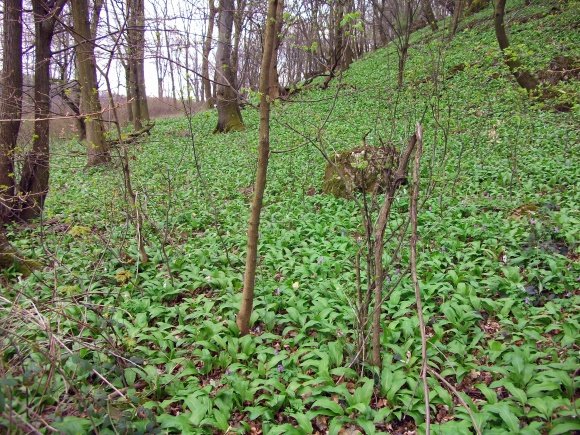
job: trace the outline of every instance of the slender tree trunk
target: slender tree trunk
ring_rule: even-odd
[[[202,52],[202,77],[205,103],[205,107],[209,109],[214,107],[215,102],[213,97],[211,83],[209,75],[209,57],[211,50],[211,46],[213,38],[214,27],[216,12],[216,8],[213,0],[209,0],[209,10],[207,32],[203,45]]]
[[[164,23],[165,42],[167,53],[168,66],[171,84],[172,97],[175,103],[177,101],[176,88],[175,82],[174,67],[172,59],[170,43],[168,33],[169,33]],[[162,21],[165,23],[165,20]]]
[[[511,72],[520,86],[528,91],[533,91],[538,87],[539,83],[536,77],[535,77],[528,71],[524,69],[520,61],[509,53],[509,40],[505,28],[504,20],[506,0],[496,0],[494,19],[495,31],[499,46],[504,56],[505,61]]]
[[[334,3],[333,12],[333,36],[331,41],[332,59],[332,72],[339,66],[343,57],[344,43],[344,28],[341,24],[344,14],[344,0],[342,0]]]
[[[450,34],[450,38],[454,37],[457,31],[460,19],[463,13],[463,9],[465,1],[466,0],[455,0],[455,2],[452,21]]]
[[[398,42],[397,46],[399,58],[398,69],[398,88],[402,88],[404,81],[404,72],[408,55],[410,36],[413,23],[413,6],[410,0],[406,0],[403,7],[402,17],[397,17],[396,22],[398,27],[397,32],[397,36]]]
[[[343,28],[343,38],[344,52],[341,65],[343,70],[347,69],[352,63],[354,59],[354,52],[353,47],[356,43],[355,41],[354,28],[350,22],[346,30],[349,31],[345,33],[342,25],[341,28]],[[354,0],[346,0],[342,7],[347,14],[354,12]]]
[[[110,154],[104,135],[96,71],[96,63],[94,53],[94,48],[89,20],[89,9],[87,0],[76,0],[71,3],[74,29],[73,36],[76,43],[75,49],[77,57],[78,76],[81,89],[81,109],[85,120],[87,153],[88,157],[88,166],[94,166],[110,162]]]
[[[279,80],[278,67],[278,53],[281,42],[281,35],[283,23],[284,0],[278,0],[278,3],[276,12],[275,41],[275,47],[272,53],[272,58],[270,64],[270,69],[269,78],[270,76],[269,94],[271,99],[276,99],[280,97],[280,92],[281,88]]]
[[[241,335],[246,335],[249,331],[253,304],[256,268],[257,264],[259,231],[260,218],[266,182],[270,145],[269,135],[270,131],[269,121],[270,117],[270,100],[268,94],[271,79],[270,75],[272,59],[276,56],[272,53],[276,50],[276,12],[278,5],[278,0],[270,0],[268,9],[266,33],[262,58],[260,77],[260,117],[258,161],[254,192],[248,228],[247,254],[241,307],[237,317],[237,323]]]
[[[158,92],[158,98],[163,101],[164,95],[164,82],[163,84],[165,74],[162,63],[162,45],[160,32],[156,31],[155,39],[156,43],[156,52],[155,61],[157,82]]]
[[[231,59],[232,57],[232,74],[234,81],[232,84],[235,90],[238,91],[241,83],[238,82],[240,41],[241,41],[243,23],[246,5],[246,0],[238,0],[235,10],[233,24],[233,42]]]
[[[133,106],[133,101],[134,97],[133,90],[133,86],[131,70],[131,63],[128,57],[124,66],[125,71],[126,89],[126,101],[127,119],[129,123],[134,123]]]
[[[24,220],[29,220],[39,216],[43,208],[49,185],[49,127],[50,105],[50,76],[51,42],[53,37],[55,22],[64,5],[65,1],[32,0],[32,5],[35,24],[35,39],[34,114],[35,118],[34,127],[34,138],[31,151],[26,156],[23,166],[19,189],[23,202],[20,218]]]
[[[417,136],[415,133],[410,139],[406,149],[403,153],[399,160],[399,165],[395,174],[393,183],[387,188],[381,208],[374,227],[373,241],[374,275],[373,285],[374,297],[374,306],[372,320],[372,364],[380,368],[381,362],[381,348],[380,344],[381,328],[381,320],[383,296],[383,289],[385,277],[384,273],[383,264],[384,241],[385,233],[396,192],[406,175],[410,157],[415,148],[417,141]]]
[[[128,0],[128,22],[129,28],[127,33],[128,45],[129,81],[131,89],[133,122],[135,130],[140,130],[145,122],[149,122],[149,114],[145,87],[144,60],[144,49],[145,45],[144,30],[145,25],[144,20],[144,0]]]
[[[0,87],[0,119],[7,121],[0,122],[0,231],[2,231],[3,225],[14,218],[15,212],[14,196],[15,191],[14,156],[21,123],[22,105],[22,87],[23,83],[22,62],[22,0],[4,0],[3,29],[3,63]]]
[[[245,129],[239,107],[237,95],[234,88],[235,79],[233,75],[232,62],[231,54],[232,50],[231,42],[233,22],[234,8],[233,0],[220,0],[220,7],[218,24],[219,36],[216,57],[217,64],[216,68],[217,76],[217,99],[218,121],[215,132],[221,132],[240,131]]]
[[[135,0],[135,8],[137,29],[136,30],[137,53],[136,64],[136,73],[139,90],[139,95],[140,113],[142,121],[149,122],[150,118],[147,99],[145,83],[144,61],[145,51],[145,17],[144,0]]]

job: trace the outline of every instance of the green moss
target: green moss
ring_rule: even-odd
[[[490,2],[489,0],[472,0],[469,5],[468,9],[467,10],[468,14],[474,14],[479,12],[483,10],[487,7],[489,6]]]

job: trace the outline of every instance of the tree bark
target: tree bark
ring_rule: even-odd
[[[342,60],[342,69],[344,70],[350,67],[350,66],[354,60],[354,51],[353,47],[356,43],[354,35],[354,29],[352,23],[349,23],[347,28],[348,32],[344,33],[344,29],[343,31],[344,37],[343,35],[344,52]],[[354,0],[346,0],[343,6],[345,12],[349,14],[354,12]]]
[[[235,79],[233,72],[231,55],[232,49],[231,42],[233,22],[234,8],[233,0],[220,0],[220,7],[218,24],[219,34],[216,57],[217,65],[216,64],[217,78],[217,99],[218,121],[215,132],[220,132],[241,131],[245,129],[240,110],[236,93],[234,87]]]
[[[73,34],[76,44],[75,49],[77,61],[78,76],[81,90],[81,111],[85,120],[86,136],[86,143],[88,159],[87,166],[96,166],[110,161],[110,153],[104,135],[98,87],[94,46],[89,19],[89,9],[87,0],[76,0],[71,3],[74,30]]]
[[[241,335],[246,335],[249,331],[253,302],[257,261],[260,218],[266,182],[270,145],[269,135],[270,131],[269,121],[270,117],[270,99],[268,95],[268,91],[271,81],[270,73],[272,60],[276,49],[276,13],[279,0],[270,0],[268,9],[266,33],[262,58],[260,78],[260,117],[258,162],[253,199],[248,227],[247,251],[242,300],[240,310],[237,317],[237,323]]]
[[[400,158],[398,167],[394,177],[394,181],[389,185],[384,197],[383,203],[379,212],[374,229],[373,241],[374,273],[373,279],[374,303],[372,326],[372,364],[379,368],[381,364],[381,348],[380,344],[381,328],[381,319],[383,296],[383,289],[385,277],[383,266],[384,239],[385,233],[396,192],[406,176],[409,161],[417,142],[417,136],[415,133],[410,139],[406,149]]]
[[[243,30],[242,28],[244,21],[246,4],[246,0],[238,0],[235,6],[235,10],[233,24],[233,42],[231,59],[232,57],[232,72],[233,80],[232,85],[237,92],[240,87],[240,82],[238,82],[239,75],[240,43]]]
[[[144,29],[145,24],[144,19],[144,0],[128,0],[128,29],[127,34],[128,46],[129,82],[131,89],[133,122],[135,130],[140,130],[145,122],[150,121],[144,80],[145,79],[144,68],[144,50],[145,46]]]
[[[495,31],[499,46],[504,56],[504,59],[511,72],[520,86],[529,92],[534,90],[538,87],[539,83],[537,78],[533,76],[530,72],[524,69],[520,61],[511,54],[508,50],[510,46],[508,37],[505,28],[504,20],[506,0],[496,0],[495,13],[494,17]]]
[[[452,21],[450,34],[450,38],[454,37],[457,31],[460,19],[462,15],[465,0],[455,0],[455,2]]]
[[[29,220],[39,216],[42,211],[48,190],[49,174],[49,156],[50,74],[51,46],[56,20],[66,1],[62,0],[33,0],[32,5],[35,25],[34,106],[34,132],[32,148],[25,158],[19,188],[23,203],[19,218]]]
[[[281,88],[279,80],[278,68],[278,53],[281,42],[281,35],[283,23],[284,0],[278,0],[277,4],[276,17],[275,36],[274,34],[275,42],[274,40],[275,46],[273,51],[272,49],[272,58],[270,64],[270,71],[269,75],[270,79],[269,90],[269,95],[271,99],[276,99],[280,97],[280,92]]]
[[[433,10],[431,3],[431,0],[422,0],[422,7],[425,18],[431,27],[431,28],[434,32],[438,30],[438,26]]]
[[[127,119],[129,123],[134,123],[133,106],[133,101],[134,97],[133,92],[133,86],[131,70],[131,63],[127,56],[127,58],[123,65],[125,71],[126,89],[126,101]]]
[[[79,133],[79,140],[82,142],[86,140],[86,130],[85,119],[81,112],[80,105],[80,101],[76,101],[68,95],[65,89],[63,89],[60,96],[64,102],[74,114],[77,122],[77,126]]]
[[[15,214],[14,195],[15,191],[14,156],[21,123],[22,105],[22,87],[23,83],[22,62],[22,0],[4,0],[3,29],[3,63],[0,90],[0,119],[6,121],[0,123],[0,232],[3,224],[13,219]]]
[[[209,0],[209,9],[207,33],[203,44],[202,61],[202,71],[203,91],[205,102],[205,107],[209,109],[213,108],[215,103],[212,93],[211,83],[209,75],[209,57],[211,50],[211,46],[213,38],[214,27],[216,12],[216,8],[213,0]]]

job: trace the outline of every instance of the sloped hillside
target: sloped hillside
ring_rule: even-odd
[[[357,235],[361,233],[361,214],[354,202],[321,194],[324,155],[362,144],[391,143],[400,149],[420,121],[425,135],[419,227],[419,275],[427,324],[429,364],[445,381],[429,376],[434,433],[475,433],[472,418],[483,433],[562,434],[580,430],[577,414],[580,192],[578,61],[580,57],[580,4],[575,1],[541,1],[529,6],[514,0],[507,17],[513,51],[528,69],[555,82],[559,56],[572,59],[572,70],[540,98],[531,98],[519,89],[496,44],[490,8],[466,20],[450,44],[442,31],[423,29],[413,34],[403,89],[396,88],[397,54],[393,44],[364,57],[322,91],[315,81],[273,107],[272,156],[261,229],[260,256],[252,334],[239,339],[235,324],[241,289],[249,199],[255,171],[258,115],[250,105],[243,112],[247,132],[213,136],[216,114],[208,111],[193,117],[159,121],[149,139],[131,149],[133,183],[144,206],[150,263],[140,266],[123,194],[120,169],[85,171],[82,156],[70,163],[78,144],[55,144],[51,192],[43,225],[28,227],[15,243],[22,252],[47,260],[46,270],[18,283],[5,278],[5,295],[13,303],[1,312],[2,328],[20,336],[18,344],[3,341],[1,399],[40,428],[38,415],[54,428],[70,433],[140,433],[151,431],[181,433],[412,433],[424,431],[424,406],[420,382],[421,346],[411,278],[405,277],[384,304],[383,365],[380,369],[353,364]],[[397,213],[407,213],[406,200],[396,204]]]

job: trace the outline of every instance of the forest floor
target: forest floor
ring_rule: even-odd
[[[418,122],[423,124],[425,148],[419,222],[419,276],[427,327],[429,364],[449,385],[429,376],[434,434],[474,433],[473,422],[456,395],[469,405],[479,429],[485,434],[562,434],[580,430],[578,403],[580,263],[580,113],[578,68],[554,85],[551,99],[532,99],[522,92],[505,66],[494,35],[490,9],[465,20],[451,44],[443,43],[444,30],[423,29],[413,34],[403,89],[396,89],[397,54],[392,45],[365,56],[323,91],[316,81],[284,102],[275,102],[272,115],[272,153],[260,235],[258,276],[251,334],[240,339],[234,322],[240,301],[251,188],[256,167],[258,113],[250,105],[243,110],[246,132],[214,136],[214,110],[186,118],[159,120],[150,137],[130,149],[133,185],[143,206],[149,263],[139,265],[134,233],[124,196],[121,170],[117,168],[86,170],[83,149],[75,142],[54,144],[51,187],[43,222],[10,229],[10,238],[23,255],[43,261],[47,267],[24,280],[11,270],[1,275],[0,324],[0,430],[84,433],[141,433],[146,432],[290,434],[416,433],[424,431],[424,404],[420,385],[421,343],[412,282],[406,275],[383,306],[382,368],[352,364],[355,346],[355,264],[362,214],[354,202],[320,193],[325,162],[320,150],[330,153],[360,145],[364,136],[369,146],[387,142],[403,148]],[[580,60],[580,2],[548,1],[524,9],[519,1],[508,16],[512,49],[526,67],[542,76],[557,78],[557,57]],[[408,201],[396,202],[393,226],[407,213]],[[394,276],[407,266],[399,264],[386,271]]]

